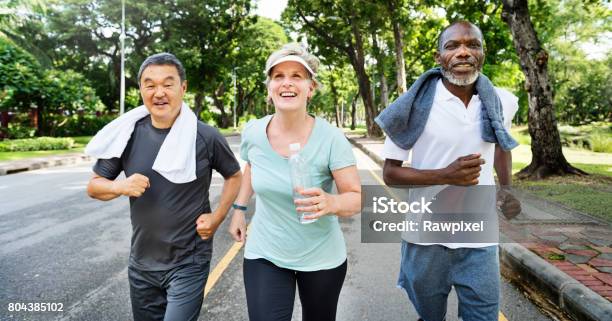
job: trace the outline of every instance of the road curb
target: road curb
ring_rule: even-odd
[[[44,168],[75,164],[76,164],[92,160],[90,156],[80,153],[82,154],[76,154],[52,156],[46,157],[25,159],[14,161],[0,162],[0,176]],[[223,134],[224,137],[240,136],[240,133],[230,133],[228,134]]]
[[[559,308],[576,320],[594,321],[599,320],[612,320],[612,303],[538,256],[519,244],[515,243],[500,243],[500,260],[502,265],[517,275],[519,283],[527,284],[536,289]]]
[[[0,176],[12,174],[27,171],[45,168],[67,165],[82,163],[91,160],[91,157],[84,154],[73,154],[71,155],[64,155],[39,158],[23,159],[23,160],[7,162],[4,164],[0,164]]]
[[[612,303],[574,279],[521,245],[516,243],[499,243],[501,265],[515,274],[523,284],[528,284],[535,288],[557,306],[561,310],[576,320],[587,321],[597,321],[612,320]],[[381,166],[385,163],[382,158],[351,137],[347,137],[350,142],[370,157],[373,161]]]
[[[375,153],[369,150],[364,146],[360,143],[352,138],[347,136],[347,139],[354,145],[367,155],[376,163],[380,166],[383,167],[384,163],[384,160],[379,156]]]

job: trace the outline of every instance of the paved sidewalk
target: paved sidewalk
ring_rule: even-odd
[[[500,243],[500,257],[503,267],[510,269],[511,273],[518,274],[518,282],[528,282],[557,305],[561,309],[578,320],[612,320],[612,230],[610,224],[556,203],[546,201],[519,190],[516,196],[521,200],[523,212],[511,221],[501,221],[500,226],[505,242]],[[379,157],[383,148],[383,140],[348,135],[349,140],[382,166],[384,160]]]

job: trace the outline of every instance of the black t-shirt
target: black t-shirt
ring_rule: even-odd
[[[202,240],[196,232],[196,220],[201,214],[210,212],[209,191],[213,168],[224,177],[231,176],[241,169],[225,138],[215,128],[198,121],[196,145],[196,180],[182,184],[176,184],[169,181],[151,168],[162,144],[170,129],[156,129],[152,124],[149,115],[136,123],[131,137],[121,157],[109,159],[99,159],[94,166],[93,171],[103,177],[113,180],[124,170],[126,177],[139,173],[149,178],[150,186],[139,198],[130,197],[130,206],[132,230],[130,265],[141,270],[158,271],[167,270],[186,263],[203,263],[210,260],[212,252],[212,239]]]

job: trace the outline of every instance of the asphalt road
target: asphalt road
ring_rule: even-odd
[[[127,275],[127,266],[131,233],[131,227],[127,199],[122,197],[108,202],[91,200],[84,191],[91,172],[91,164],[84,164],[0,176],[0,320],[131,320]],[[341,221],[348,249],[348,272],[341,295],[338,310],[338,320],[416,320],[417,316],[403,291],[395,287],[400,251],[399,244],[361,244],[360,239],[360,219],[356,217]],[[237,247],[227,232],[226,220],[215,237],[213,260],[210,267],[220,276],[205,298],[200,320],[248,320],[242,277],[242,250],[234,251]],[[503,280],[501,312],[507,320],[553,320],[543,314],[512,285]],[[363,184],[378,184],[376,176],[380,177],[380,168],[359,150],[354,149]],[[55,308],[62,307],[62,311],[38,312],[9,311],[17,303],[54,303]],[[218,200],[223,180],[215,173],[210,192],[212,204]],[[457,320],[457,300],[453,293],[449,301],[448,320]],[[229,142],[237,155],[239,146],[239,137],[228,137]],[[297,294],[293,320],[301,320],[299,300]]]

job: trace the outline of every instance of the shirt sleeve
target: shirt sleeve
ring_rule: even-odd
[[[388,137],[387,137],[384,142],[383,150],[380,156],[384,159],[390,159],[404,161],[409,160],[410,150],[403,149],[397,145]]]
[[[98,159],[95,164],[93,170],[96,174],[100,176],[108,179],[113,180],[123,171],[122,163],[120,158],[112,158],[110,159]]]
[[[356,164],[355,158],[352,150],[352,146],[348,140],[340,130],[335,130],[331,144],[331,150],[330,154],[329,167],[330,171],[332,171],[351,166]]]
[[[219,131],[215,129],[213,134],[211,155],[210,156],[212,167],[224,177],[226,178],[233,175],[240,170],[240,166],[234,155],[234,154],[225,138]]]
[[[255,121],[256,120],[250,120],[244,127],[241,133],[240,155],[240,156],[244,161],[249,162],[250,162],[248,157],[249,143],[250,143],[249,139],[252,128]]]
[[[512,124],[512,120],[519,108],[518,103],[518,99],[515,95],[508,91],[500,88],[496,88],[499,97],[502,103],[502,109],[504,120],[503,124],[505,129],[509,131]]]

